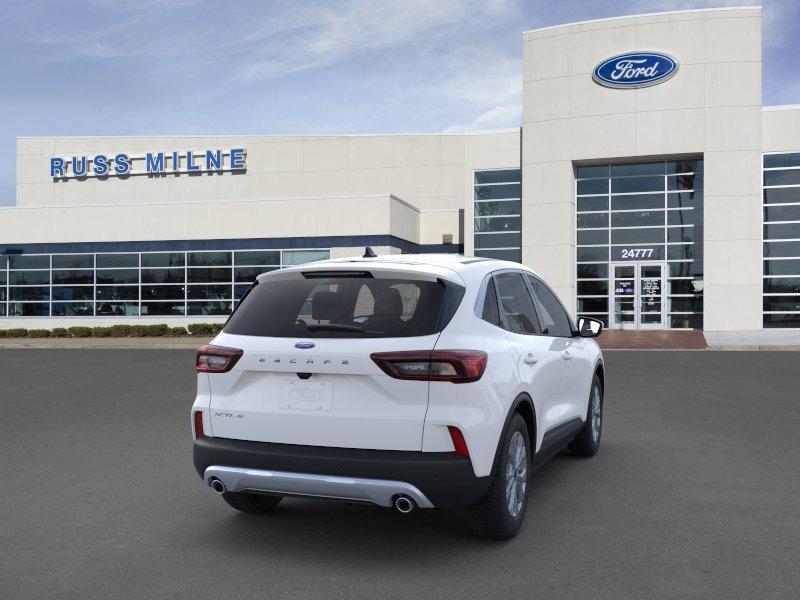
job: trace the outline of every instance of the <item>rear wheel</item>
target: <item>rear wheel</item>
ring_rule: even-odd
[[[276,496],[238,492],[227,492],[221,495],[225,501],[233,508],[242,512],[253,514],[260,514],[273,511],[283,498],[280,496]]]
[[[515,414],[506,431],[500,449],[499,456],[492,473],[490,487],[486,495],[476,504],[467,509],[472,528],[480,536],[493,539],[507,539],[512,537],[518,532],[523,520],[527,504],[529,489],[531,457],[529,436],[526,424],[521,415]]]
[[[573,456],[584,457],[590,457],[595,455],[599,447],[602,429],[603,391],[602,384],[596,374],[593,378],[587,412],[587,417],[584,426],[580,432],[568,446],[569,451]]]

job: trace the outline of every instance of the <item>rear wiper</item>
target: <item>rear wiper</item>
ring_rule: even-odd
[[[305,327],[309,332],[322,331],[348,331],[364,333],[382,333],[377,331],[371,331],[359,326],[340,324],[306,324]]]

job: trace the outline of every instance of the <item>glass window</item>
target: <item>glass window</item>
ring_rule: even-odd
[[[702,329],[703,325],[703,314],[680,314],[678,315],[669,315],[668,323],[670,328],[679,329]]]
[[[50,269],[50,255],[12,255],[8,257],[10,269]]]
[[[137,302],[96,302],[96,314],[100,316],[139,316],[139,307]]]
[[[675,260],[690,259],[694,258],[693,245],[688,244],[686,245],[669,245],[667,248],[667,260]]]
[[[589,279],[592,278],[608,278],[608,264],[579,264],[577,267],[577,277]]]
[[[8,316],[49,316],[49,303],[22,302],[8,303]]]
[[[680,160],[678,161],[666,162],[666,169],[668,174],[688,173],[697,172],[703,172],[703,160]]]
[[[577,214],[577,225],[578,229],[585,228],[597,228],[608,227],[609,221],[609,215],[606,211],[602,213]]]
[[[585,313],[608,312],[608,298],[578,298],[578,310]]]
[[[188,299],[193,300],[220,300],[231,299],[232,295],[232,286],[228,284],[226,285],[192,285],[188,286]]]
[[[521,179],[521,170],[517,169],[509,169],[505,170],[475,171],[474,184],[488,184],[512,182],[519,182]]]
[[[769,311],[792,312],[800,312],[800,295],[796,296],[764,296],[763,301],[763,311]]]
[[[604,245],[608,245],[609,233],[607,229],[600,230],[577,230],[577,244],[582,245],[596,245],[600,244]]]
[[[668,208],[697,208],[702,206],[703,195],[702,192],[694,191],[696,192],[687,192],[667,193],[667,204]]]
[[[657,209],[664,208],[665,202],[663,193],[659,194],[638,194],[615,196],[611,196],[611,210],[636,210]]]
[[[141,272],[141,279],[142,283],[184,283],[186,276],[185,270],[182,268],[176,268],[168,269],[160,268],[158,269],[143,269]]]
[[[669,312],[702,312],[703,306],[703,298],[699,296],[692,297],[670,297],[668,306]]]
[[[611,193],[634,193],[660,191],[664,191],[664,177],[651,177],[638,177],[616,178],[611,178]]]
[[[669,227],[667,230],[667,241],[670,243],[694,242],[695,229],[694,227]]]
[[[282,264],[286,266],[304,264],[322,260],[326,260],[330,258],[330,252],[327,250],[284,250],[282,255],[283,260]]]
[[[640,229],[611,229],[611,244],[642,244],[664,242],[665,236],[663,228],[659,227],[658,228]]]
[[[151,315],[154,316],[181,316],[185,314],[185,306],[183,302],[144,302],[141,304],[140,315],[145,316]]]
[[[185,296],[185,286],[181,285],[143,285],[141,288],[141,297],[142,301],[157,300],[183,299]]]
[[[252,282],[262,273],[272,271],[277,269],[277,267],[268,267],[264,266],[258,267],[238,267],[234,269],[234,282]]]
[[[480,218],[474,219],[474,228],[475,232],[490,232],[517,231],[521,230],[521,217],[502,217]]]
[[[764,155],[763,161],[763,165],[765,168],[786,167],[800,167],[800,153],[782,153],[780,154],[772,154]]]
[[[667,211],[667,223],[670,225],[681,225],[685,224],[702,225],[702,220],[703,218],[702,211],[693,209],[684,209],[680,210],[671,210]]]
[[[702,178],[695,175],[689,175],[686,174],[682,175],[673,175],[667,176],[667,190],[687,190],[702,189]]]
[[[94,281],[94,270],[63,270],[55,271],[52,272],[52,284],[92,284]]]
[[[577,195],[584,195],[608,194],[608,179],[591,179],[589,180],[581,180],[577,181]]]
[[[499,306],[502,322],[509,331],[520,334],[535,334],[541,332],[534,306],[533,301],[521,273],[508,272],[499,274],[494,277],[496,288],[500,301]]]
[[[608,261],[609,257],[609,251],[608,247],[578,247],[576,251],[577,253],[577,262],[589,262]]]
[[[239,299],[241,298],[250,286],[251,285],[235,285],[234,288],[234,299],[238,300]]]
[[[800,328],[800,314],[764,314],[763,319],[764,327],[773,328]]]
[[[694,269],[692,260],[685,262],[672,262],[668,264],[669,277],[693,276],[695,274],[693,269]]]
[[[609,167],[606,163],[602,165],[585,165],[577,167],[577,179],[588,178],[608,178],[609,174]]]
[[[138,300],[139,296],[139,290],[138,286],[96,286],[96,299],[99,300],[115,301],[134,300]]]
[[[764,257],[800,257],[800,242],[794,241],[778,241],[774,242],[764,242]]]
[[[314,338],[319,337],[344,337],[349,338],[426,336],[440,331],[439,314],[445,303],[445,294],[463,294],[463,288],[449,287],[439,282],[379,277],[332,277],[300,278],[274,280],[260,283],[245,297],[224,328],[227,333],[273,337]]]
[[[50,275],[49,271],[11,271],[9,274],[9,285],[46,285],[50,283]]]
[[[52,316],[93,316],[93,302],[52,302]]]
[[[502,201],[480,201],[474,203],[475,217],[485,216],[508,215],[517,215],[521,214],[521,200],[504,200]]]
[[[573,327],[570,319],[560,302],[552,291],[534,276],[526,275],[534,289],[538,309],[543,321],[541,325],[543,334],[558,337],[572,337]]]
[[[187,315],[207,315],[212,316],[227,315],[232,312],[231,301],[195,302],[197,301],[187,303]]]
[[[764,186],[790,185],[796,185],[800,184],[800,169],[789,169],[787,170],[765,171],[764,174]]]
[[[271,265],[278,266],[281,264],[280,259],[280,251],[236,251],[234,254],[235,265]]]
[[[521,198],[521,184],[506,184],[502,185],[482,186],[476,186],[474,190],[474,200],[488,200],[512,198]]]
[[[665,163],[660,161],[659,162],[637,163],[611,164],[611,177],[620,176],[649,175],[664,175],[665,171]]]
[[[577,295],[608,295],[609,291],[608,280],[602,280],[600,281],[577,281]]]
[[[207,283],[228,282],[232,282],[232,269],[228,268],[188,268],[188,283]]]
[[[482,319],[496,326],[500,326],[499,309],[497,299],[496,290],[493,278],[490,277],[487,284],[481,316]]]
[[[93,300],[94,287],[90,286],[54,286],[52,289],[52,299],[56,301],[70,301],[74,300],[87,301]]]
[[[786,277],[784,278],[765,278],[763,281],[763,290],[765,293],[800,294],[800,277]]]
[[[800,223],[791,223],[787,224],[772,224],[764,225],[764,239],[800,239]]]
[[[139,264],[139,258],[138,254],[132,253],[126,254],[98,254],[96,257],[96,268],[124,268],[129,267],[138,268]]]
[[[764,209],[764,220],[773,222],[778,221],[800,221],[800,204],[792,206],[766,206]]]
[[[782,260],[764,260],[764,275],[796,275],[800,276],[800,258],[796,259]]]
[[[521,250],[519,249],[496,250],[476,249],[473,256],[490,258],[515,262],[521,262]]]
[[[800,203],[800,187],[792,187],[788,188],[784,188],[764,189],[763,194],[765,204],[798,203]]]
[[[49,300],[50,294],[50,287],[9,287],[9,299],[13,301],[34,301]]]
[[[96,283],[101,284],[135,284],[139,283],[139,273],[138,269],[111,269],[107,270],[96,270]]]
[[[188,266],[226,266],[231,265],[232,259],[232,252],[221,252],[191,252],[187,254]]]
[[[631,227],[654,226],[663,226],[665,223],[665,211],[661,210],[655,210],[652,211],[618,212],[612,213],[611,220],[612,227]]]
[[[593,197],[577,198],[577,212],[590,211],[607,211],[609,207],[608,196],[602,197]]]
[[[497,233],[487,234],[475,234],[474,244],[476,249],[491,248],[515,248],[521,245],[521,233]]]
[[[94,266],[94,256],[91,254],[70,254],[65,255],[52,255],[52,269],[92,269]]]
[[[185,265],[185,254],[182,252],[176,252],[172,253],[166,252],[160,253],[142,253],[141,258],[141,265],[143,268],[150,267],[181,267]]]
[[[668,281],[668,289],[669,293],[675,295],[692,294],[697,294],[703,290],[703,279],[673,279]]]

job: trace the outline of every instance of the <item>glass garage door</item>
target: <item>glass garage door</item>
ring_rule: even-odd
[[[703,160],[693,159],[633,163],[582,165],[576,167],[577,314],[601,319],[607,326],[638,328],[703,328]],[[630,288],[620,295],[616,293],[615,282],[630,280]],[[659,264],[660,275],[651,277],[644,274]],[[618,267],[630,277],[617,277],[615,271]],[[660,289],[656,290],[656,281],[660,281]]]

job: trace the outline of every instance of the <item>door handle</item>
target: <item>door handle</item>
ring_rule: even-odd
[[[573,357],[573,355],[567,350],[562,353],[561,356],[563,360],[568,361],[572,359]]]
[[[529,353],[523,358],[523,362],[526,364],[531,365],[538,363],[538,358],[536,358],[533,354]]]

